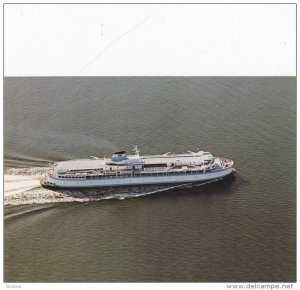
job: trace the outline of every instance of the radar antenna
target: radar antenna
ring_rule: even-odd
[[[137,155],[139,155],[140,150],[139,149],[137,145],[134,145],[132,149],[133,152]]]

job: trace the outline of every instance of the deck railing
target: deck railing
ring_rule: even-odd
[[[124,174],[104,175],[106,174],[100,175],[81,175],[81,177],[68,175],[70,176],[65,176],[59,175],[62,176],[58,179],[82,179],[86,180],[87,179],[91,180],[96,179],[112,179],[129,178],[133,178],[154,177],[175,176],[194,175],[208,173],[210,173],[214,170],[192,170],[194,171],[174,172],[144,172],[134,172],[130,174]]]

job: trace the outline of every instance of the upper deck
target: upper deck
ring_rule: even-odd
[[[140,156],[137,148],[135,148],[137,154],[131,155],[127,155],[125,151],[116,152],[110,157],[106,157],[102,158],[94,157],[87,159],[81,159],[58,162],[53,165],[52,170],[54,175],[60,177],[67,175],[76,176],[113,175],[159,173],[184,172],[193,172],[211,170],[220,170],[225,167],[221,160],[214,158],[211,153],[202,151],[185,153],[181,154],[167,153],[159,155],[150,155]]]

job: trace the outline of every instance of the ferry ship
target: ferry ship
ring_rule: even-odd
[[[126,151],[115,152],[112,156],[101,158],[91,156],[90,158],[58,162],[51,165],[49,170],[46,175],[41,181],[42,187],[57,188],[89,188],[119,186],[159,184],[190,183],[218,179],[225,177],[233,172],[233,161],[227,158],[215,157],[209,152],[200,151],[196,152],[188,151],[182,154],[175,154],[170,152],[160,155],[140,156],[138,147],[135,145],[133,148],[134,153],[131,155],[127,155]]]

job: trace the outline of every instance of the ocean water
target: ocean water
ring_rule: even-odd
[[[26,78],[5,78],[4,91],[4,282],[296,282],[296,78],[292,77],[38,77]],[[234,159],[237,174],[223,180],[203,184],[172,186],[153,186],[76,191],[49,190],[39,187],[39,178],[45,173],[50,162],[92,156],[108,155],[117,150],[130,150],[133,144],[138,144],[143,155],[201,149],[209,151],[215,155]]]

